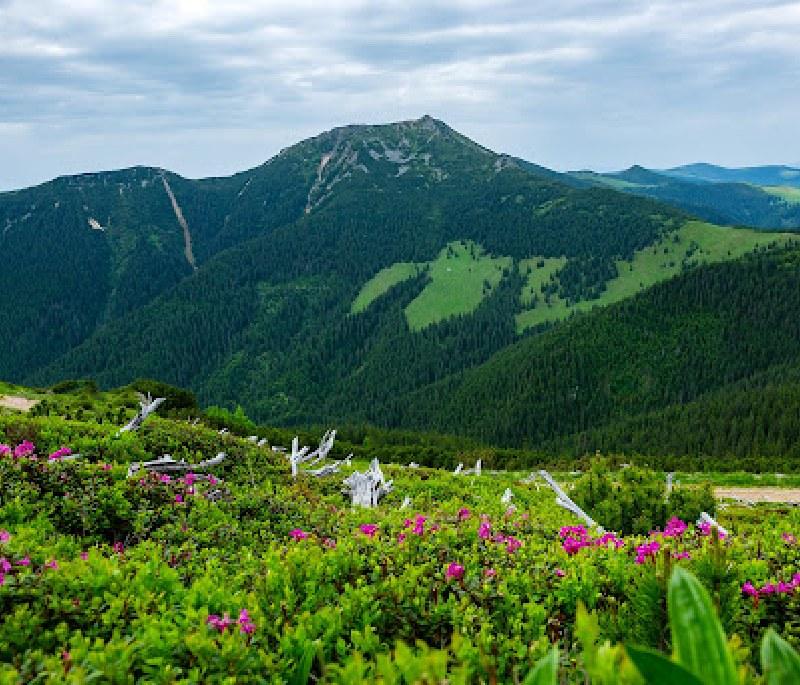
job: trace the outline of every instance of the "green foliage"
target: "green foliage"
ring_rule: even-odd
[[[571,497],[594,518],[602,523],[608,529],[627,534],[635,533],[642,534],[657,528],[663,530],[669,520],[674,517],[690,521],[695,521],[703,510],[714,515],[716,504],[710,485],[683,487],[675,486],[668,499],[663,475],[654,471],[633,466],[623,469],[617,474],[611,471],[607,461],[597,460],[592,465],[590,470],[576,481]]]

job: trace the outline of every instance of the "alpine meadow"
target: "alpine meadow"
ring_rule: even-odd
[[[117,685],[797,685],[800,681],[800,159],[796,147],[800,14],[794,0],[610,3],[473,0],[332,3],[0,0],[0,653],[0,685],[107,683]]]

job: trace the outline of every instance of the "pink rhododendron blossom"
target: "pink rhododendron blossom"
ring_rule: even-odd
[[[10,537],[10,533],[6,530],[0,530],[0,543],[4,543],[9,541],[11,536]]]
[[[6,573],[12,570],[12,564],[3,556],[0,560],[0,572]]]
[[[35,445],[29,441],[25,440],[17,446],[14,450],[14,457],[19,458],[26,457],[33,454],[35,451]]]
[[[372,539],[378,531],[378,524],[361,524],[359,527],[360,532],[364,535]]]
[[[24,558],[17,561],[16,563],[18,566],[22,566],[25,567],[30,566],[31,562],[30,558],[26,555]]]
[[[336,540],[326,537],[323,541],[323,546],[327,548],[328,549],[336,549],[337,545]]]
[[[565,577],[566,573],[563,569],[559,568],[555,568],[555,574],[558,578],[562,578]]]
[[[453,579],[458,580],[462,579],[465,571],[464,567],[460,564],[453,562],[448,565],[446,570],[445,577],[449,580]]]
[[[0,457],[5,456],[11,453],[12,451],[11,447],[9,445],[5,444],[0,444]]]
[[[159,477],[159,481],[162,483],[167,484],[171,482],[172,478],[167,474],[161,474]]]
[[[237,621],[240,627],[240,632],[244,634],[252,634],[255,630],[255,624],[250,620],[249,615],[246,609],[241,609],[239,617]]]
[[[414,525],[412,531],[412,533],[418,536],[424,535],[425,529],[425,523],[427,519],[424,515],[417,515],[414,520]]]
[[[400,543],[404,542],[407,536],[405,535],[407,534],[402,532],[398,534],[397,538],[397,542]]]
[[[491,538],[491,524],[487,521],[483,520],[479,526],[478,531],[478,537],[485,540]]]
[[[120,554],[124,552],[124,547],[123,543],[118,541],[113,544],[112,549],[115,553]]]
[[[614,534],[609,532],[610,533],[605,533],[600,537],[594,540],[594,546],[606,546],[612,544],[617,549],[618,549],[624,546],[625,542]]]
[[[213,614],[208,616],[207,620],[207,624],[211,626],[221,632],[227,629],[233,622],[228,613],[226,612],[221,619],[218,615]]]
[[[741,591],[744,595],[753,597],[757,597],[759,593],[753,584],[749,580],[742,585]]]
[[[216,485],[221,481],[214,476],[209,474],[208,479],[208,483],[211,485]]]
[[[45,568],[46,568],[54,570],[58,570],[59,566],[56,560],[51,560],[46,563],[45,564]]]
[[[175,500],[174,500],[176,504],[180,504],[184,502],[184,499],[182,495],[180,494],[176,494],[175,496]]]
[[[497,571],[493,568],[486,568],[484,572],[484,576],[487,578],[493,578],[497,576]]]
[[[508,553],[513,554],[517,550],[522,547],[522,542],[518,539],[510,535],[506,540],[506,549]]]
[[[712,531],[712,527],[710,523],[706,522],[701,522],[703,523],[698,524],[699,533],[704,536],[710,536]],[[718,539],[722,540],[726,538],[726,534],[717,528]]]
[[[50,454],[48,458],[51,461],[56,461],[61,459],[66,456],[72,455],[72,450],[68,447],[63,446]]]
[[[673,553],[673,558],[677,560],[687,560],[691,558],[690,553],[687,551],[682,551],[677,553]]]
[[[80,553],[80,559],[85,561],[88,560],[88,552],[86,551],[84,551]]]
[[[112,465],[108,463],[104,463],[99,467],[104,471],[108,471],[112,470]]]
[[[636,547],[637,555],[635,561],[636,564],[643,564],[649,559],[654,559],[661,546],[658,541],[653,541]]]
[[[785,531],[782,535],[782,539],[786,545],[795,545],[797,542],[796,537],[792,534]]]
[[[463,521],[469,519],[471,514],[470,510],[467,508],[461,508],[458,512],[458,519],[459,521]]]
[[[302,540],[309,538],[308,534],[301,529],[297,528],[289,531],[289,536],[295,540]]]
[[[192,486],[197,480],[197,475],[191,472],[188,472],[182,481],[188,486]]]

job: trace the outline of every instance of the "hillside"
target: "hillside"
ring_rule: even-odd
[[[505,348],[574,314],[618,301],[705,262],[734,259],[754,248],[795,238],[789,235],[728,229],[695,221],[688,215],[653,200],[587,184],[483,148],[434,118],[424,118],[395,124],[338,128],[292,146],[261,166],[228,178],[191,181],[158,169],[137,169],[63,179],[36,188],[0,195],[0,210],[12,227],[1,240],[16,261],[33,260],[28,281],[8,269],[3,277],[8,296],[0,310],[6,328],[21,333],[0,350],[0,373],[10,380],[45,386],[65,378],[92,377],[106,388],[151,376],[195,391],[202,403],[243,408],[257,420],[279,425],[312,424],[332,419],[403,426],[393,404],[484,363]],[[54,213],[71,206],[71,215],[44,213],[45,197]],[[447,425],[448,432],[471,431],[455,423]]]
[[[795,250],[762,253],[742,260],[699,268],[616,305],[584,315],[540,335],[526,339],[493,356],[487,363],[407,397],[372,418],[379,422],[427,428],[447,432],[456,430],[489,443],[555,447],[569,443],[570,435],[584,431],[601,431],[601,427],[699,399],[706,394],[783,364],[797,365],[800,358],[800,254]],[[662,454],[655,432],[647,443],[588,441],[584,447],[629,448]],[[739,448],[733,435],[740,427],[727,425],[724,432],[714,434],[716,452],[735,454]],[[675,423],[676,439],[692,452],[693,431],[682,432],[683,423]],[[751,406],[758,404],[761,393],[757,386],[749,388]],[[658,416],[659,426],[668,431],[670,415]],[[715,420],[731,419],[731,411],[715,411]],[[760,430],[772,430],[763,418],[753,424]],[[733,403],[742,391],[733,389],[728,396]],[[763,449],[765,440],[756,440]]]
[[[778,167],[760,167],[739,170],[705,165],[691,165],[682,168],[656,172],[637,165],[621,172],[601,174],[589,171],[571,172],[572,177],[583,182],[613,188],[619,191],[654,198],[682,209],[704,220],[720,224],[746,226],[764,229],[800,229],[800,206],[797,197],[800,170],[795,178],[793,169]]]

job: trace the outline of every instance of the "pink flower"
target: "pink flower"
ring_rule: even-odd
[[[484,576],[487,578],[493,578],[497,576],[497,571],[493,568],[486,568],[484,572]]]
[[[612,543],[616,549],[623,547],[625,543],[622,539],[618,538],[614,533],[604,533],[601,537],[596,539],[594,542],[594,546],[606,546]]]
[[[661,545],[658,541],[653,541],[636,547],[637,555],[635,561],[636,564],[642,564],[649,559],[655,559],[656,555],[659,550]]]
[[[108,463],[102,463],[100,467],[102,471],[108,471],[112,470],[112,465]]]
[[[86,551],[84,551],[80,553],[80,559],[85,561],[88,560],[88,552]]]
[[[566,573],[563,569],[559,568],[555,568],[555,573],[556,577],[561,578],[565,577]]]
[[[246,609],[242,609],[239,616],[238,621],[240,628],[240,632],[244,634],[252,634],[255,630],[255,625],[250,619],[248,613]]]
[[[361,524],[359,527],[360,532],[364,535],[372,539],[378,531],[378,524]]]
[[[402,532],[398,534],[397,541],[398,543],[402,543],[406,538],[407,537],[405,533]]]
[[[175,496],[175,500],[174,500],[176,504],[180,504],[184,502],[184,499],[182,495],[180,494],[176,494]]]
[[[6,573],[12,570],[12,564],[4,557],[0,557],[0,572]]]
[[[45,564],[45,568],[46,568],[54,570],[58,570],[59,566],[56,560],[51,560],[46,563]]]
[[[778,587],[773,583],[767,583],[759,590],[759,594],[767,595],[777,593]]]
[[[213,614],[208,616],[207,620],[207,624],[211,626],[221,632],[227,629],[233,622],[230,618],[228,613],[226,612],[221,619],[218,615]]]
[[[666,537],[681,537],[688,527],[686,523],[677,517],[672,517],[667,523],[663,535]]]
[[[17,446],[14,450],[14,458],[20,458],[25,457],[31,455],[35,452],[35,445],[29,441],[25,440]]]
[[[0,586],[3,586],[5,583],[5,575],[2,573],[0,573]]]
[[[710,523],[706,522],[698,524],[699,533],[703,536],[710,536],[712,531],[711,530],[712,527]],[[726,538],[726,534],[717,528],[718,539],[722,540]]]
[[[184,478],[184,482],[187,486],[191,486],[196,482],[197,478],[196,474],[190,472],[189,471]]]
[[[24,558],[16,562],[18,566],[21,566],[25,567],[30,566],[31,562],[30,558],[26,555]]]
[[[323,541],[323,546],[330,550],[336,549],[337,545],[336,540],[326,537]]]
[[[777,589],[778,593],[788,594],[794,592],[795,587],[792,583],[788,583],[780,581]]]
[[[470,510],[467,508],[461,508],[458,512],[458,520],[460,521],[468,520],[471,514]]]
[[[66,456],[70,455],[72,452],[70,448],[63,446],[61,448],[51,453],[48,458],[51,461],[56,461],[61,459]]]
[[[673,553],[673,558],[677,560],[687,560],[691,558],[690,553],[687,551],[682,551],[677,553]]]
[[[446,571],[445,576],[447,580],[454,579],[459,580],[463,578],[465,568],[460,564],[453,562],[448,565]]]
[[[785,544],[790,545],[795,545],[797,542],[795,536],[787,532],[782,533],[782,538]]]
[[[482,521],[478,529],[478,537],[485,540],[491,538],[491,524],[487,521]]]
[[[10,446],[6,444],[0,444],[0,457],[5,456],[11,453],[12,451]]]
[[[11,536],[10,537],[10,533],[6,530],[0,530],[0,543],[4,543],[9,541]]]
[[[124,552],[124,547],[123,543],[118,541],[113,544],[112,549],[115,553],[120,554]]]
[[[216,485],[221,481],[214,476],[209,474],[208,479],[208,483],[211,485]]]
[[[509,536],[506,540],[506,549],[509,554],[513,554],[517,550],[522,547],[522,542],[513,536]]]
[[[757,597],[759,593],[753,584],[749,580],[742,585],[741,591],[743,595],[754,597]]]
[[[170,483],[172,479],[171,478],[168,474],[161,474],[159,477],[159,482],[166,484]]]
[[[427,519],[424,515],[417,515],[414,520],[414,525],[412,531],[413,534],[420,536],[424,535],[425,530],[424,525]]]
[[[289,534],[290,537],[297,541],[309,538],[309,535],[301,529],[297,528],[290,531]]]

